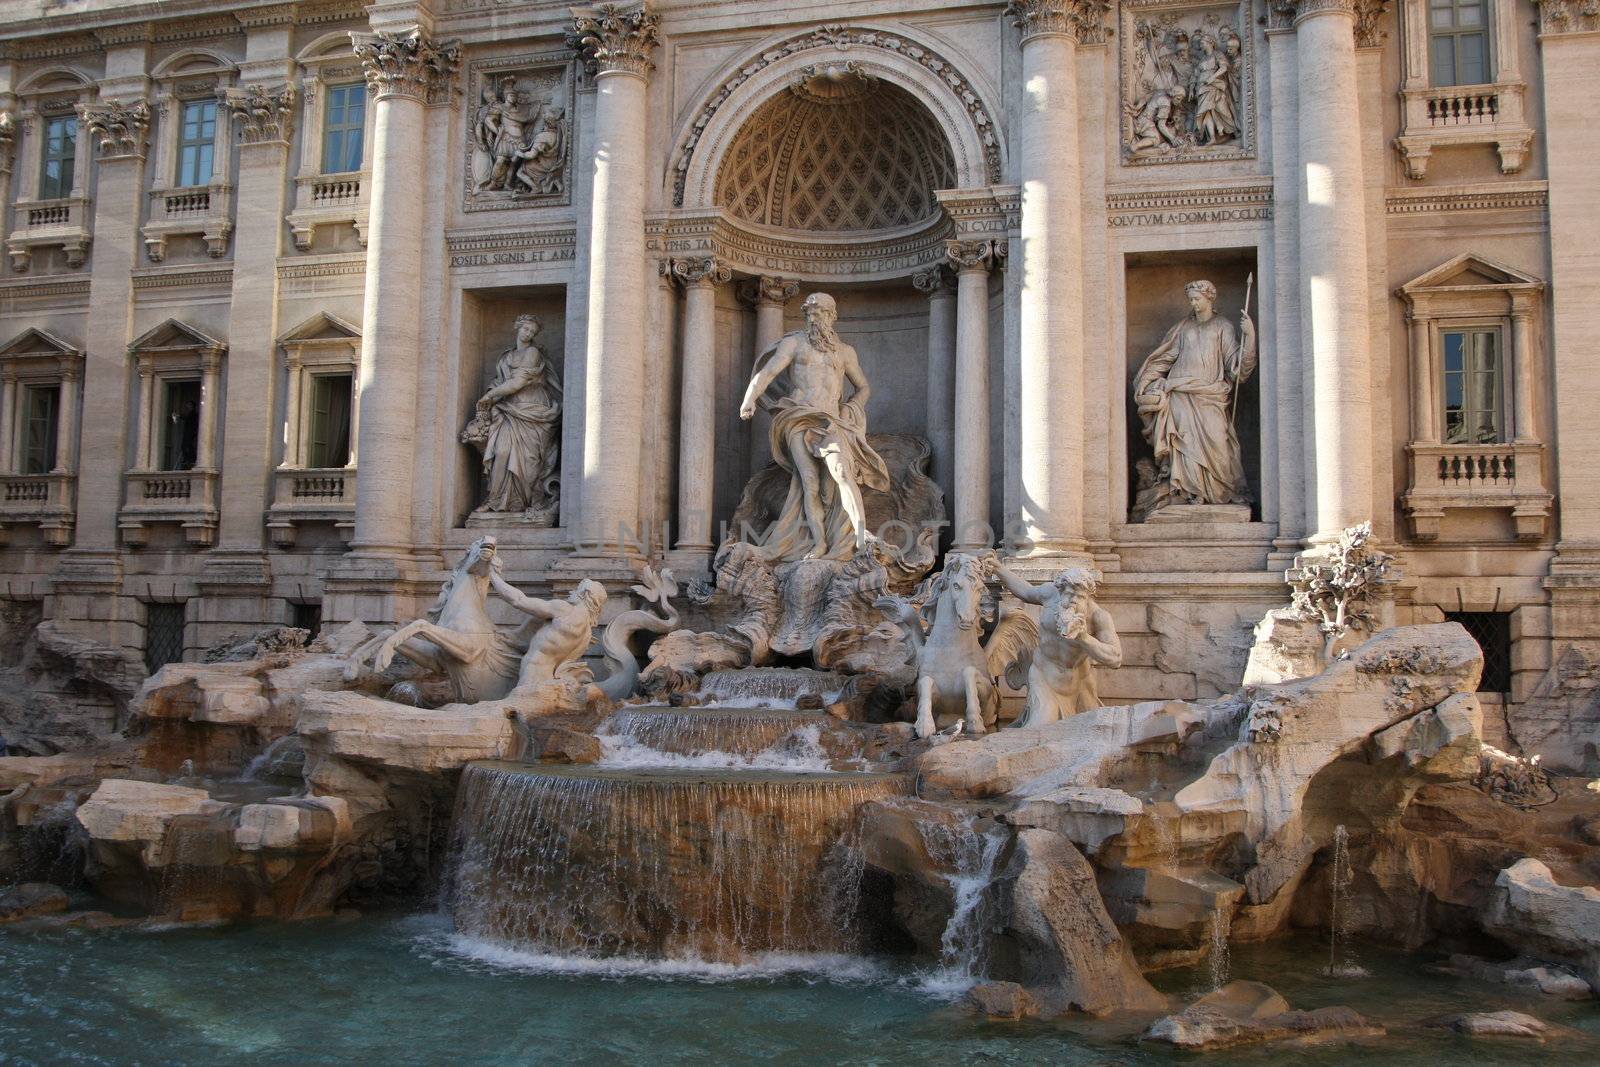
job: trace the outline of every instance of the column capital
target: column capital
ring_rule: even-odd
[[[936,263],[914,273],[911,280],[914,287],[919,291],[927,294],[931,297],[951,294],[953,290],[951,271],[945,263]]]
[[[672,260],[672,275],[687,288],[707,287],[728,282],[732,276],[731,269],[724,263],[712,256],[700,257],[676,258]]]
[[[1105,41],[1107,34],[1104,19],[1110,8],[1109,0],[1008,0],[1006,14],[1021,31],[1024,45],[1033,39],[1050,36],[1066,37],[1084,44],[1099,44]]]
[[[1295,27],[1308,18],[1325,14],[1345,14],[1357,18],[1358,0],[1268,0],[1270,28],[1281,29]],[[1369,25],[1375,24],[1377,14],[1381,13],[1381,9],[1369,16]],[[1383,0],[1365,0],[1369,2],[1383,3]]]
[[[1387,31],[1380,28],[1380,21],[1389,8],[1391,0],[1355,0],[1354,8],[1355,22],[1355,44],[1358,49],[1373,48],[1381,48],[1384,40],[1388,37]]]
[[[999,242],[991,240],[947,240],[946,245],[946,256],[959,274],[973,271],[987,273],[995,259],[1004,255],[1004,245]]]
[[[376,100],[391,96],[404,96],[433,105],[447,102],[460,57],[459,41],[442,42],[425,36],[420,29],[405,35],[351,32],[352,47],[362,64],[368,85]]]
[[[653,66],[651,55],[659,40],[659,18],[644,5],[630,11],[617,4],[603,4],[595,8],[572,8],[573,28],[568,35],[568,45],[576,50],[589,73],[593,75],[624,73],[647,78]]]
[[[240,145],[273,144],[286,145],[289,140],[296,94],[293,86],[283,85],[271,91],[259,83],[246,88],[230,88],[220,91],[219,96],[232,117]]]
[[[1586,0],[1536,0],[1539,10],[1539,30],[1542,37],[1600,31],[1600,8]]]
[[[148,146],[147,133],[151,116],[148,102],[141,98],[128,102],[112,101],[96,104],[79,104],[78,111],[80,120],[91,135],[97,139],[98,158],[102,160],[129,158],[143,159]]]
[[[748,280],[741,284],[738,295],[743,302],[754,306],[767,305],[783,306],[799,292],[799,284],[797,280],[769,275],[763,275]]]

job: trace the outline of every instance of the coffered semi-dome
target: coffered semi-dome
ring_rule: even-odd
[[[736,219],[789,230],[819,232],[870,230],[907,226],[927,219],[939,211],[933,191],[954,186],[956,170],[950,146],[932,114],[905,90],[862,73],[854,63],[808,68],[795,82],[760,106],[742,126],[719,167],[715,202]]]

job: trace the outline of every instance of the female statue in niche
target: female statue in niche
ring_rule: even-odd
[[[460,438],[480,450],[486,491],[479,512],[522,513],[536,525],[550,525],[557,514],[559,485],[556,473],[559,455],[560,386],[542,352],[533,342],[541,326],[533,315],[521,315],[515,321],[515,346],[499,356],[491,386],[476,403],[476,412]]]
[[[1233,95],[1233,59],[1219,49],[1217,42],[1209,34],[1200,34],[1201,59],[1194,71],[1194,119],[1196,142],[1201,145],[1212,145],[1235,138],[1240,130]]]

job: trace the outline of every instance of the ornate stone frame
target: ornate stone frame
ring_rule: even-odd
[[[188,51],[167,59],[152,73],[157,85],[156,107],[157,123],[148,219],[140,231],[151,262],[162,262],[169,237],[185,234],[201,234],[212,258],[224,255],[232,229],[231,205],[233,188],[231,181],[233,134],[229,110],[222,94],[237,80],[237,67],[210,52]],[[213,149],[214,163],[210,183],[199,187],[181,187],[176,184],[177,150],[183,104],[200,100],[215,100],[217,104]],[[200,69],[189,64],[200,59],[210,64]]]
[[[1239,0],[1125,0],[1120,7],[1118,31],[1120,35],[1118,98],[1119,157],[1122,167],[1138,167],[1170,163],[1203,163],[1256,158],[1257,113],[1255,87],[1256,68],[1255,39],[1251,5]],[[1233,12],[1242,49],[1243,69],[1240,85],[1241,130],[1238,143],[1220,148],[1201,147],[1181,155],[1136,156],[1130,153],[1128,121],[1121,109],[1131,90],[1129,79],[1136,68],[1135,51],[1140,45],[1134,32],[1137,16],[1155,13],[1204,13],[1211,10]]]
[[[82,376],[84,351],[48,331],[31,327],[0,347],[0,543],[4,542],[7,525],[38,524],[48,544],[57,548],[70,544],[75,523],[74,489],[76,480],[79,412],[78,385]],[[45,474],[24,474],[17,470],[24,387],[42,385],[60,386],[55,468]]]
[[[519,208],[568,206],[571,202],[572,167],[577,129],[575,64],[569,50],[555,50],[484,58],[470,62],[467,75],[465,111],[467,126],[462,148],[462,197],[464,211],[503,210]],[[558,101],[565,110],[567,127],[563,164],[567,177],[563,193],[555,195],[513,197],[502,194],[476,194],[472,165],[474,153],[471,132],[484,87],[496,76],[507,74],[541,73],[558,70]]]
[[[361,244],[365,246],[370,192],[373,133],[373,99],[368,95],[367,119],[363,133],[363,167],[358,171],[323,174],[321,157],[325,102],[322,96],[329,85],[365,82],[363,66],[351,47],[349,32],[333,31],[314,40],[296,55],[302,111],[299,169],[295,177],[295,204],[287,219],[296,248],[303,252],[311,250],[317,226],[344,223],[352,225]]]
[[[90,170],[96,156],[87,122],[78,121],[73,184],[68,197],[46,200],[38,198],[44,121],[48,117],[69,114],[93,103],[97,91],[94,81],[78,70],[54,66],[25,79],[16,91],[20,104],[17,124],[20,128],[19,177],[11,227],[6,243],[13,270],[20,273],[29,269],[35,247],[62,246],[68,266],[75,269],[83,266],[91,239],[92,202],[88,194]],[[77,85],[53,84],[70,77]]]
[[[275,473],[273,501],[267,517],[267,527],[274,544],[286,549],[295,545],[297,524],[311,521],[333,522],[343,537],[353,535],[359,422],[360,356],[361,330],[331,313],[319,312],[279,337],[287,372],[284,455]],[[343,468],[321,469],[307,467],[304,462],[311,424],[306,415],[307,390],[317,373],[348,372],[353,383],[350,420],[351,457]]]

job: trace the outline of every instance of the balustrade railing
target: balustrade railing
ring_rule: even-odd
[[[1492,124],[1496,121],[1500,109],[1498,92],[1494,90],[1462,90],[1452,87],[1430,91],[1426,100],[1426,111],[1428,124],[1433,127]]]

